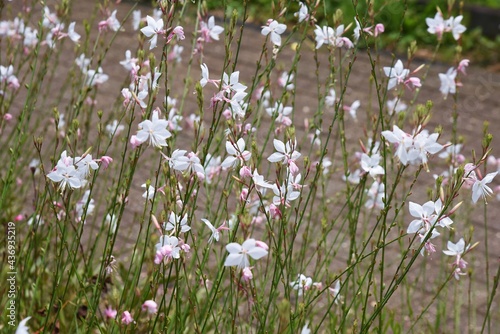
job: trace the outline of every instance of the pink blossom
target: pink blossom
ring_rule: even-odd
[[[270,203],[269,210],[270,214],[273,219],[281,219],[282,215],[282,214],[278,206],[276,206],[273,202],[271,205]]]
[[[149,315],[150,314],[154,314],[157,313],[158,309],[157,303],[152,300],[148,300],[143,303],[142,308],[143,311],[147,311]]]
[[[121,322],[126,325],[127,325],[131,324],[134,320],[129,311],[124,311],[122,314]]]
[[[374,36],[377,37],[377,36],[385,31],[385,28],[383,24],[381,23],[378,24],[377,23],[374,29]]]
[[[239,170],[240,177],[245,178],[250,178],[252,177],[252,173],[250,167],[246,166],[244,166]]]
[[[243,281],[247,282],[253,279],[253,274],[251,270],[254,267],[244,267],[242,271],[242,277]]]
[[[111,157],[107,156],[102,156],[100,160],[101,164],[104,169],[106,169],[113,160]]]
[[[110,306],[108,306],[105,310],[105,317],[108,319],[112,319],[116,318],[117,312],[117,311]]]
[[[460,61],[458,66],[457,69],[457,70],[465,75],[466,75],[466,73],[465,68],[469,66],[469,62],[471,62],[467,59],[464,59]]]

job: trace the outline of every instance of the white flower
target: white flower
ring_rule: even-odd
[[[132,58],[131,56],[131,52],[130,50],[126,50],[125,55],[125,60],[120,61],[120,64],[128,71],[130,71],[134,69],[138,60],[137,58]]]
[[[81,200],[79,200],[76,204],[75,208],[77,220],[80,221],[83,217],[85,206],[86,208],[86,216],[88,216],[92,214],[95,208],[95,203],[93,199],[91,197],[89,200],[90,190],[86,190]]]
[[[286,25],[284,24],[279,24],[276,20],[272,20],[269,24],[268,26],[263,26],[262,29],[261,34],[265,36],[269,35],[270,33],[270,38],[272,43],[277,46],[281,46],[281,36],[280,36],[286,29]]]
[[[318,49],[324,44],[326,45],[331,44],[330,41],[330,37],[332,37],[335,33],[333,28],[326,26],[320,27],[316,25],[316,27],[314,31],[315,35],[316,45],[316,49]]]
[[[248,257],[249,256],[256,260],[260,259],[268,254],[267,250],[263,248],[258,246],[256,239],[247,239],[242,245],[235,243],[231,243],[226,246],[226,250],[230,253],[225,261],[224,266],[236,266],[241,269],[249,267],[250,263]]]
[[[47,177],[54,182],[60,183],[59,188],[61,191],[68,186],[73,189],[76,189],[82,187],[82,181],[78,172],[73,164],[67,165],[60,160],[56,166],[54,170],[47,174]]]
[[[76,33],[74,29],[75,27],[76,22],[71,22],[68,28],[68,32],[67,34],[70,39],[74,42],[77,43],[81,37],[78,33]]]
[[[29,329],[26,325],[27,321],[28,321],[32,318],[30,317],[24,318],[26,319],[21,320],[16,330],[15,334],[29,334]]]
[[[215,24],[215,20],[213,15],[208,20],[208,22],[206,23],[202,21],[200,24],[201,32],[203,38],[206,42],[210,42],[211,39],[218,40],[219,40],[219,34],[221,34],[224,30],[224,28]]]
[[[272,188],[272,184],[271,184],[264,180],[264,176],[260,175],[257,170],[258,169],[254,169],[252,176],[252,179],[254,183],[258,190],[262,192],[263,191],[258,189],[260,188]]]
[[[438,11],[435,16],[434,18],[426,18],[426,23],[428,27],[427,31],[432,34],[436,34],[440,40],[442,35],[445,30],[445,22],[441,13],[441,12]]]
[[[445,99],[449,93],[454,94],[456,93],[456,85],[455,80],[457,73],[457,71],[452,67],[451,66],[446,73],[439,73],[439,78],[441,82],[440,90],[444,97]]]
[[[296,189],[292,186],[294,185],[289,185],[285,186],[285,185],[278,186],[277,184],[273,184],[272,189],[275,195],[273,198],[273,204],[277,206],[281,205],[282,204],[288,207],[290,206],[290,201],[292,201],[296,199],[300,196],[300,192],[295,190]]]
[[[390,90],[399,84],[404,83],[405,78],[409,75],[410,72],[409,69],[404,69],[403,64],[401,60],[398,60],[394,66],[395,67],[385,67],[383,68],[385,75],[390,78],[389,79],[387,89]]]
[[[493,190],[486,185],[488,183],[492,182],[493,178],[498,174],[498,170],[497,172],[490,173],[488,174],[481,180],[480,181],[476,179],[472,187],[472,199],[475,204],[479,198],[479,197],[483,197],[486,201],[486,196],[490,196],[493,194]]]
[[[151,37],[150,42],[150,50],[156,47],[158,34],[163,33],[163,28],[164,24],[163,19],[156,20],[152,17],[148,15],[146,18],[148,26],[142,28],[141,31],[147,38]]]
[[[208,241],[208,243],[212,243],[215,239],[216,242],[218,242],[220,237],[220,233],[211,223],[211,222],[206,219],[202,218],[201,220],[203,221],[210,230],[212,234],[211,235]]]
[[[164,225],[164,229],[167,231],[173,231],[175,232],[180,231],[181,233],[185,233],[192,229],[191,228],[188,224],[187,218],[187,214],[185,214],[182,218],[178,216],[173,212],[171,212],[169,216],[168,223],[167,221]]]
[[[110,137],[114,135],[118,135],[119,133],[125,129],[124,125],[120,125],[117,120],[113,120],[114,121],[110,124],[107,124],[106,127],[106,131]]]
[[[96,86],[108,81],[109,77],[108,75],[103,73],[103,70],[100,66],[97,71],[93,70],[88,70],[86,73],[86,85],[89,86]]]
[[[330,89],[329,92],[329,96],[328,94],[325,98],[325,105],[329,107],[333,107],[335,105],[336,101],[336,93],[334,89]]]
[[[380,161],[381,158],[379,154],[374,154],[371,156],[366,155],[368,154],[363,153],[361,159],[361,167],[365,172],[369,173],[372,178],[375,179],[377,175],[384,175],[385,173],[383,167],[379,165]]]
[[[141,11],[139,10],[134,10],[132,14],[132,27],[134,31],[139,29],[140,24],[141,20]]]
[[[342,296],[339,295],[341,287],[340,286],[340,282],[341,281],[337,280],[334,287],[332,288],[330,287],[328,288],[331,294],[333,295],[335,304],[337,304],[342,301]]]
[[[241,138],[235,143],[228,141],[226,141],[226,149],[229,156],[222,162],[221,167],[224,168],[229,168],[237,166],[239,162],[248,161],[251,157],[251,153],[245,150],[245,142],[243,138]]]
[[[279,140],[275,139],[272,141],[277,152],[273,153],[272,155],[268,157],[268,161],[273,162],[282,162],[287,165],[291,160],[293,162],[301,156],[301,153],[295,150],[296,142],[289,140],[286,144]]]
[[[180,171],[184,171],[189,174],[194,172],[202,175],[206,174],[204,168],[201,164],[201,162],[197,155],[192,152],[186,156],[184,155],[175,157],[173,161],[173,169]]]
[[[388,114],[392,116],[395,112],[397,114],[407,109],[407,105],[398,98],[397,97],[395,98],[387,101]]]
[[[209,82],[209,71],[207,65],[204,63],[200,65],[202,73],[202,79],[200,80],[200,84],[202,88],[203,87]]]
[[[247,86],[243,85],[244,84],[239,83],[239,71],[234,71],[229,77],[225,72],[223,75],[222,87],[221,90],[228,94],[232,92],[238,93],[242,93],[246,90]],[[208,70],[208,68],[206,74],[207,81],[208,79]]]
[[[155,263],[159,264],[165,258],[169,259],[170,258],[176,259],[180,258],[180,247],[178,246],[179,242],[178,238],[174,236],[170,236],[162,235],[159,240],[159,242],[155,245],[157,252],[155,259]]]
[[[298,290],[298,296],[301,296],[305,290],[309,290],[311,287],[313,283],[313,281],[311,277],[307,277],[303,274],[299,274],[296,281],[290,283],[290,285],[294,290]]]
[[[150,185],[148,187],[145,183],[141,185],[141,188],[145,188],[146,190],[142,195],[142,197],[149,200],[153,199],[153,198],[155,194],[155,189],[154,187]]]
[[[143,143],[149,140],[149,144],[158,147],[167,146],[166,139],[171,137],[171,133],[165,128],[168,126],[168,122],[164,119],[159,119],[159,113],[156,109],[154,112],[153,110],[152,120],[145,120],[138,125],[140,131],[137,133],[136,138],[139,142]]]
[[[448,241],[447,244],[448,250],[443,250],[443,253],[450,256],[460,256],[466,251],[465,242],[463,238],[462,238],[456,243],[452,243],[454,242]]]
[[[466,27],[461,24],[461,20],[463,19],[463,15],[460,15],[455,18],[451,17],[446,21],[448,28],[452,33],[453,36],[455,40],[459,39],[462,33],[466,31]]]
[[[298,21],[299,23],[305,20],[309,17],[308,10],[307,6],[302,3],[303,2],[299,2],[299,11],[295,13],[294,14],[295,17],[298,17]]]

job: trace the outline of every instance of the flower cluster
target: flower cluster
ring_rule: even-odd
[[[450,212],[447,216],[444,212],[441,198],[436,201],[429,201],[421,205],[410,201],[409,206],[409,211],[412,217],[416,218],[408,225],[407,233],[412,234],[416,233],[422,242],[426,239],[424,248],[422,248],[422,255],[425,249],[429,253],[435,253],[435,247],[430,240],[440,235],[436,228],[437,227],[449,228],[454,222],[449,218]],[[430,237],[426,238],[429,233],[431,233]]]
[[[442,12],[438,10],[434,18],[426,18],[426,23],[428,27],[427,31],[432,34],[438,35],[437,36],[440,41],[444,32],[451,32],[455,40],[459,39],[462,33],[466,32],[466,27],[461,24],[463,18],[462,14],[456,17],[450,16],[448,19],[444,20]]]
[[[402,84],[411,89],[415,87],[421,87],[421,83],[419,78],[415,77],[410,77],[410,70],[404,68],[401,60],[397,60],[394,67],[384,67],[383,69],[385,74],[389,79],[387,89],[390,90],[396,87],[397,85]],[[413,73],[418,72],[418,69],[412,72]]]
[[[440,90],[446,100],[447,94],[456,94],[456,87],[462,85],[456,82],[457,72],[461,72],[465,75],[465,69],[469,64],[469,60],[463,59],[459,64],[457,69],[450,67],[446,73],[439,73],[439,78],[441,82]]]
[[[327,26],[320,27],[316,25],[316,27],[314,31],[315,35],[316,45],[316,49],[318,49],[323,45],[330,45],[333,47],[344,47],[349,49],[355,47],[351,40],[346,37],[343,37],[344,31],[344,25],[342,24],[337,27],[338,28],[334,28]]]
[[[393,124],[393,131],[386,130],[382,132],[382,136],[388,141],[396,146],[396,151],[395,155],[398,157],[402,164],[406,166],[408,164],[415,165],[422,164],[426,166],[428,160],[428,156],[436,153],[443,149],[443,145],[436,142],[440,134],[436,133],[430,134],[427,130],[418,128],[413,135],[404,132],[397,126]]]
[[[110,157],[104,156],[100,159],[93,159],[91,154],[85,154],[82,156],[73,158],[67,155],[67,151],[63,151],[59,160],[51,172],[46,175],[52,181],[59,184],[59,189],[62,191],[68,187],[72,189],[76,189],[85,186],[87,178],[90,174],[91,170],[95,170],[98,169],[98,162],[103,163],[106,167],[112,160]]]

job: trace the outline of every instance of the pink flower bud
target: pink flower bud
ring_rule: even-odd
[[[464,155],[460,154],[458,154],[455,158],[457,163],[461,164],[465,162],[465,158]]]
[[[180,245],[181,250],[185,252],[185,253],[189,253],[191,248],[188,244],[182,243],[184,244]]]
[[[242,279],[246,282],[247,282],[253,279],[253,275],[251,269],[251,267],[245,267],[242,271]]]
[[[232,113],[230,109],[225,109],[222,114],[223,116],[226,120],[230,120],[232,117]]]
[[[468,59],[464,59],[462,60],[461,60],[457,68],[457,70],[465,75],[466,75],[466,73],[465,68],[469,66],[469,61]]]
[[[161,249],[157,251],[155,255],[154,263],[156,264],[160,264],[163,260],[164,259],[164,255],[162,254]]]
[[[250,167],[246,166],[244,166],[239,170],[240,177],[245,178],[250,178],[252,177],[252,173]]]
[[[136,135],[132,135],[130,139],[130,143],[132,146],[132,148],[135,148],[142,144],[142,142],[137,139]]]
[[[109,306],[105,309],[105,317],[108,319],[112,319],[116,318],[117,312],[117,311],[113,309]]]
[[[487,165],[490,167],[496,167],[497,163],[497,159],[494,156],[490,155],[489,155],[487,159]]]
[[[6,113],[3,118],[4,118],[5,121],[10,121],[13,117],[10,113]]]
[[[288,163],[290,172],[294,176],[298,174],[300,170],[299,169],[295,162],[296,161],[291,160],[290,159]]]
[[[184,30],[183,32],[183,27],[179,26],[178,26],[174,28],[172,32],[177,38],[179,40],[183,40],[185,39]]]
[[[261,241],[256,241],[255,246],[261,248],[265,250],[268,250],[269,248],[267,244]]]
[[[113,159],[111,157],[107,156],[102,156],[100,160],[103,168],[106,169],[111,162],[113,162]]]
[[[154,314],[157,313],[158,309],[157,303],[152,300],[146,300],[142,306],[142,310],[145,311],[146,311],[150,314]]]
[[[467,163],[464,167],[464,171],[466,175],[472,171],[476,169],[476,166],[471,163]]]
[[[245,202],[243,201],[247,201],[248,195],[248,188],[243,188],[240,195],[240,201]]]
[[[269,209],[270,214],[273,219],[280,219],[282,215],[280,209],[274,204],[270,204]]]
[[[381,23],[380,23],[376,25],[374,31],[374,36],[377,37],[377,36],[385,31],[385,28],[383,24]]]
[[[15,223],[16,222],[20,221],[24,219],[24,216],[22,214],[18,214],[14,219]]]
[[[134,320],[131,315],[129,311],[124,311],[122,314],[121,322],[126,325],[127,325],[131,324]]]

